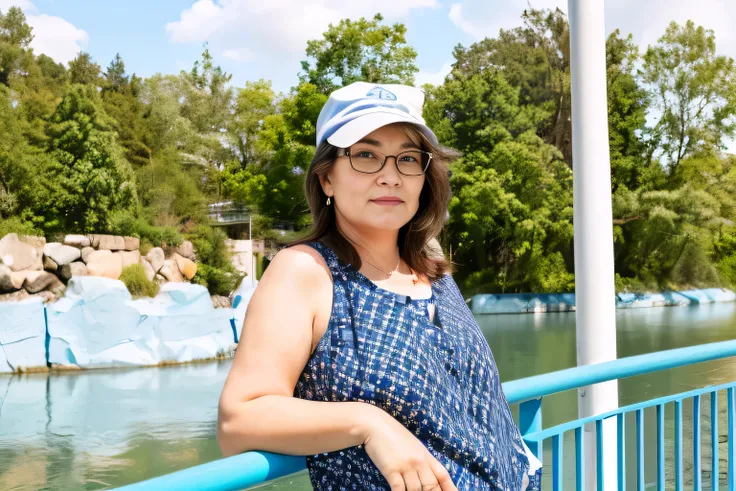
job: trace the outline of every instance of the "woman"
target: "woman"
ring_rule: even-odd
[[[317,122],[317,151],[306,177],[306,193],[315,224],[309,238],[278,253],[264,275],[249,304],[239,349],[224,387],[219,406],[218,441],[225,456],[255,449],[294,455],[307,455],[307,466],[315,490],[511,490],[538,489],[539,465],[524,446],[503,394],[493,356],[449,272],[449,263],[428,244],[442,230],[450,195],[447,164],[456,154],[441,147],[421,116],[424,93],[410,86],[355,83],[332,93]]]

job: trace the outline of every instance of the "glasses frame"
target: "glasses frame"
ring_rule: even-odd
[[[352,161],[351,153],[349,148],[348,148],[338,150],[338,156],[347,156],[349,160],[352,169],[357,172],[365,174],[375,174],[381,171],[385,167],[386,163],[390,157],[394,157],[395,164],[398,172],[402,175],[410,177],[415,177],[425,175],[432,161],[433,157],[433,153],[420,150],[408,150],[395,155],[385,155],[380,167],[376,171],[368,172],[356,169]],[[426,165],[420,174],[409,174],[402,172],[398,163],[398,159],[401,155],[410,152],[418,152],[429,157]]]

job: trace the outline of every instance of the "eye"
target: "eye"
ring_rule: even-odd
[[[414,162],[418,161],[416,157],[412,155],[402,155],[401,157],[401,161],[408,162]]]
[[[359,158],[375,158],[375,156],[369,151],[359,151],[355,156]]]

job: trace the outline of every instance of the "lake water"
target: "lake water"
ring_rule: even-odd
[[[0,489],[5,491],[109,489],[220,458],[215,436],[217,400],[230,366],[230,361],[174,367],[78,372],[48,375],[0,376]],[[575,336],[574,313],[530,314],[484,316],[477,318],[494,352],[503,381],[511,380],[575,366]],[[620,310],[617,315],[619,357],[731,339],[736,336],[736,304],[715,304],[702,306]],[[736,379],[736,360],[724,360],[623,380],[618,387],[622,405]],[[544,399],[544,426],[577,418],[575,391]],[[306,475],[302,474],[258,487],[259,491],[276,489],[311,490]],[[709,456],[708,401],[704,397],[702,411],[704,454]],[[646,482],[655,482],[654,449],[647,449]],[[646,441],[653,441],[656,429],[653,412],[646,414]],[[693,445],[686,429],[686,481],[690,483],[692,473],[687,458]],[[726,432],[725,399],[722,395],[721,433]],[[668,441],[672,433],[672,407],[667,410]],[[627,439],[627,455],[634,457],[633,437]],[[691,404],[683,406],[686,420],[691,413]],[[545,463],[551,463],[551,456],[545,456]],[[727,455],[722,443],[721,456]],[[572,447],[564,453],[572,456]],[[636,488],[631,480],[628,489]]]

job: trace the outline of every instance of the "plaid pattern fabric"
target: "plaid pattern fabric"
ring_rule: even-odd
[[[334,282],[333,305],[328,329],[310,358],[296,385],[295,395],[303,399],[322,401],[360,401],[378,406],[406,426],[447,469],[459,490],[498,490],[521,491],[522,479],[530,466],[519,433],[504,396],[493,355],[474,318],[464,301],[453,279],[447,275],[432,285],[433,296],[428,299],[412,299],[380,288],[350,265],[341,265],[333,251],[320,243],[312,243],[313,247],[325,258]],[[306,457],[312,486],[319,490],[390,490],[388,484],[360,445],[335,452]],[[530,479],[528,490],[539,490],[540,471]],[[434,320],[429,320],[428,303],[435,304]]]

